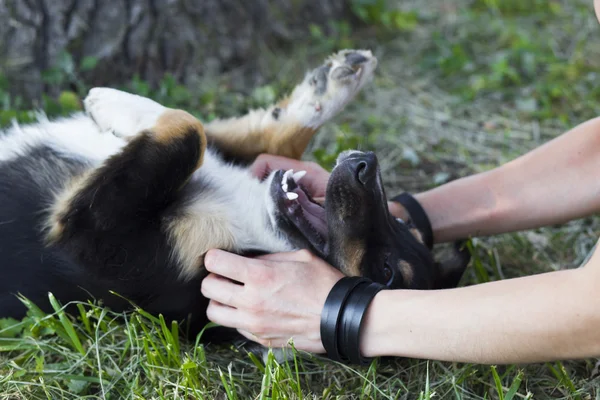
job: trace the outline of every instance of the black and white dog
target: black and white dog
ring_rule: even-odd
[[[203,123],[184,111],[168,109],[151,100],[112,89],[93,88],[85,100],[86,112],[53,121],[43,120],[27,126],[15,125],[0,135],[0,317],[23,318],[26,309],[15,295],[22,294],[44,309],[50,309],[47,294],[51,291],[62,303],[98,299],[116,311],[130,308],[129,300],[151,313],[162,314],[169,320],[187,321],[194,333],[205,325],[207,300],[199,292],[204,275],[203,256],[210,248],[219,248],[245,255],[307,249],[322,257],[348,275],[363,275],[393,287],[432,288],[443,286],[446,274],[420,240],[420,233],[390,216],[375,155],[351,150],[341,155],[329,181],[324,206],[314,201],[301,185],[302,171],[272,171],[264,180],[255,179],[245,167],[225,162],[221,155],[247,162],[262,152],[299,158],[317,129],[337,114],[357,94],[376,69],[377,61],[369,51],[344,50],[329,57],[323,65],[310,72],[288,97],[267,109],[255,110],[240,118]]]

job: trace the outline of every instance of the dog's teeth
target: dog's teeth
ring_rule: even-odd
[[[297,183],[306,175],[306,171],[302,170],[293,174],[293,180]]]
[[[298,198],[299,197],[297,193],[293,192],[287,192],[286,195],[289,200],[294,200]]]
[[[285,184],[282,184],[282,188],[284,192],[288,192],[288,187],[287,183],[283,183]]]
[[[292,170],[294,169],[290,169],[285,172],[282,178],[282,185],[287,184],[288,181],[291,176],[293,176],[294,171]]]

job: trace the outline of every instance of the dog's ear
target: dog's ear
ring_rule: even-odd
[[[466,240],[462,240],[454,243],[451,250],[448,255],[445,256],[443,260],[436,263],[438,268],[438,275],[434,289],[447,289],[457,287],[471,258],[470,252],[466,245]]]

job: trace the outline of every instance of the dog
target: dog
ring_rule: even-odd
[[[256,179],[246,165],[262,152],[299,159],[317,130],[346,106],[372,77],[378,61],[369,50],[344,50],[330,56],[323,64],[309,73],[289,96],[269,107],[251,111],[243,117],[202,123],[186,111],[169,109],[149,99],[109,88],[93,88],[84,100],[85,112],[52,121],[42,118],[36,123],[22,126],[15,124],[0,135],[0,307],[0,317],[22,318],[27,311],[16,295],[23,295],[47,312],[51,310],[48,292],[64,303],[96,299],[117,312],[131,309],[133,303],[147,311],[186,324],[188,332],[197,333],[205,326],[207,301],[200,293],[201,281],[206,275],[202,258],[209,249],[218,248],[245,255],[308,249],[347,275],[362,275],[393,288],[429,289],[448,286],[448,275],[462,273],[463,264],[446,267],[436,262],[414,227],[390,216],[376,156],[370,152],[348,151],[341,154],[329,180],[324,204],[317,203],[302,185],[300,171],[271,171],[265,179]]]

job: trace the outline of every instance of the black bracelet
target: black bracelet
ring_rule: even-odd
[[[335,361],[365,365],[370,363],[372,359],[363,357],[360,352],[360,332],[366,311],[372,300],[379,291],[388,287],[361,277],[344,277],[334,285],[327,298],[322,312],[320,329],[321,340],[329,358]]]
[[[406,210],[409,214],[411,220],[418,230],[422,233],[424,244],[431,250],[433,247],[433,232],[430,221],[425,211],[420,204],[411,194],[405,192],[391,199],[391,201],[400,203]]]
[[[380,291],[387,287],[378,283],[373,282],[368,284],[362,284],[356,287],[349,296],[343,309],[341,318],[338,342],[342,353],[344,357],[344,361],[359,365],[368,365],[373,360],[370,358],[363,357],[360,351],[360,345],[361,329],[366,311],[374,297]]]
[[[337,282],[331,290],[326,300],[321,316],[320,332],[322,343],[329,357],[336,361],[344,361],[345,357],[340,352],[338,340],[339,325],[344,306],[349,295],[359,284],[369,283],[368,279],[360,277],[344,277]]]

